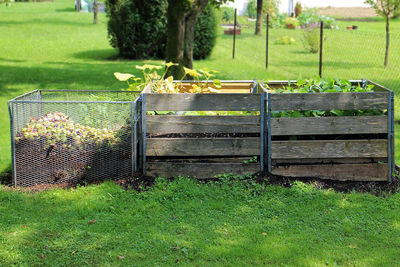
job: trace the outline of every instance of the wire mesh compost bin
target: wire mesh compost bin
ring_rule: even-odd
[[[75,184],[85,182],[93,182],[108,179],[121,179],[130,176],[137,168],[137,130],[140,119],[138,99],[140,92],[119,91],[69,90],[36,90],[9,101],[9,107],[11,130],[13,180],[14,186],[33,186],[43,184]]]

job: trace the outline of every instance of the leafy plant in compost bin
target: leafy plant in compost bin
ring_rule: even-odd
[[[115,72],[114,75],[118,80],[127,82],[128,86],[127,90],[133,91],[142,90],[148,86],[150,86],[152,93],[161,93],[159,94],[168,93],[220,93],[221,84],[220,80],[216,79],[211,80],[217,72],[206,68],[198,70],[184,68],[185,74],[176,83],[173,76],[165,77],[170,67],[177,64],[170,62],[165,64],[165,68],[163,73],[159,74],[158,71],[163,68],[163,66],[146,64],[141,66],[137,65],[136,68],[142,71],[143,78],[136,77],[132,74]],[[190,85],[192,86],[184,86],[183,81],[187,76],[193,77],[196,81]]]
[[[321,78],[308,79],[310,80],[299,79],[296,83],[292,84],[289,82],[288,86],[274,90],[273,93],[331,93],[362,92],[373,92],[374,85],[370,84],[363,87],[359,84],[353,85],[347,80],[335,79],[329,78],[325,79]],[[273,111],[273,117],[314,117],[337,116],[358,116],[377,115],[381,115],[386,112],[382,110],[308,110],[304,111]]]

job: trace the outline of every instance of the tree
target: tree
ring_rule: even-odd
[[[255,35],[261,35],[261,31],[263,18],[263,0],[257,0],[257,15],[256,20]]]
[[[75,9],[76,7],[76,11],[80,12],[81,10],[81,0],[76,0],[76,5]]]
[[[96,0],[94,0],[94,19],[93,23],[96,24],[98,23],[98,1]]]
[[[182,67],[193,68],[193,52],[195,25],[202,11],[207,5],[209,1],[214,5],[219,6],[224,3],[232,0],[168,0],[167,19],[167,33],[166,56],[166,61],[171,62],[178,63],[178,65],[174,66],[169,69],[168,75],[172,75],[175,79],[179,79],[185,75],[184,68]]]
[[[388,63],[389,56],[390,36],[390,18],[399,10],[400,4],[400,0],[367,0],[364,2],[370,5],[375,9],[376,13],[385,18],[386,22],[386,45],[385,52],[384,67],[387,67]]]

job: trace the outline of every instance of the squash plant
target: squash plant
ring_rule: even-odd
[[[163,66],[146,64],[142,65],[136,65],[136,69],[142,70],[143,77],[139,78],[132,74],[115,72],[114,75],[118,80],[127,82],[128,86],[127,90],[133,91],[142,90],[149,85],[152,93],[161,93],[159,94],[168,93],[220,93],[221,84],[220,80],[216,79],[211,80],[217,72],[206,68],[197,70],[186,68],[184,68],[184,74],[178,82],[174,81],[174,77],[170,76],[166,77],[169,68],[177,64],[170,62],[165,64],[164,71],[160,74],[157,72],[163,68]],[[195,81],[190,87],[183,86],[183,79],[188,76],[194,77]]]

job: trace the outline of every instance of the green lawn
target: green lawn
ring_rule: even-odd
[[[112,72],[136,72],[134,66],[143,61],[110,60],[117,52],[110,47],[107,39],[106,18],[104,14],[100,14],[98,25],[92,25],[92,14],[73,12],[73,0],[55,0],[55,2],[33,3],[13,3],[11,7],[0,5],[0,94],[0,124],[3,128],[0,132],[0,172],[10,167],[9,119],[6,101],[25,92],[37,89],[120,89],[123,85],[115,80]],[[244,28],[242,35],[238,36],[235,61],[231,57],[232,36],[224,36],[221,29],[217,44],[210,58],[206,60],[195,62],[195,67],[207,67],[220,71],[219,79],[258,79],[262,80],[303,78],[315,76],[318,72],[318,55],[305,53],[301,41],[301,30],[271,29],[270,66],[267,72],[264,67],[264,58],[265,36],[255,37],[251,28]],[[366,78],[374,80],[400,93],[400,21],[392,21],[392,42],[391,65],[386,69],[381,67],[383,48],[383,40],[384,22],[373,23],[357,22],[359,31],[327,31],[324,54],[325,64],[324,75],[352,79]],[[295,37],[297,42],[294,46],[275,45],[275,40],[286,35]],[[400,108],[396,108],[396,119],[400,121]],[[396,106],[400,106],[398,97],[396,97]],[[347,24],[341,22],[342,28]]]
[[[290,189],[279,186],[262,186],[241,181],[201,184],[188,179],[178,179],[168,184],[160,179],[151,190],[143,193],[124,189],[110,182],[71,190],[53,190],[37,193],[10,192],[0,189],[0,266],[16,265],[23,266],[41,265],[52,266],[116,266],[158,266],[162,265],[205,266],[242,266],[246,265],[267,266],[396,266],[400,255],[400,194],[384,197],[356,193],[342,194],[320,189],[298,182]]]

